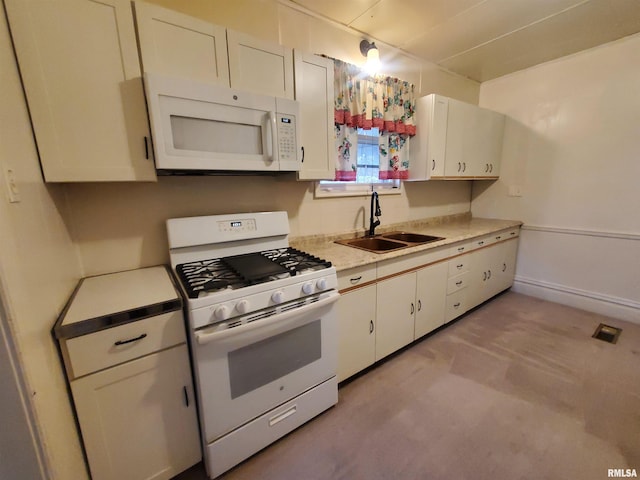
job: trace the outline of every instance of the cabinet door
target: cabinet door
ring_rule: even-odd
[[[225,28],[158,6],[138,1],[135,2],[136,22],[141,59],[144,71],[159,73],[171,76],[182,77],[218,85],[229,86],[229,77],[226,32]]]
[[[301,52],[296,50],[294,54],[295,72],[295,97],[300,103],[300,118],[303,155],[303,163],[297,177],[302,180],[320,180],[324,179],[333,180],[335,172],[335,160],[333,156],[334,92],[334,67],[333,60]]]
[[[445,318],[445,307],[447,283],[447,277],[449,268],[447,262],[442,262],[422,269],[417,272],[415,329],[414,336],[416,339],[443,325]]]
[[[338,362],[338,381],[344,380],[374,363],[375,359],[376,295],[376,285],[371,285],[343,294],[338,301],[338,325],[339,339]]]
[[[294,99],[294,84],[293,53],[292,49],[276,44],[263,41],[242,33],[227,29],[227,38],[231,87],[256,93],[285,98]]]
[[[502,151],[502,144],[504,124],[504,115],[476,106],[469,120],[468,126],[471,134],[465,153],[465,157],[469,166],[467,174],[476,177],[482,177],[497,178],[499,175],[499,164]]]
[[[460,177],[462,178],[470,176],[472,166],[469,161],[467,154],[472,147],[473,139],[473,119],[476,107],[472,105],[449,98],[449,104],[447,120],[446,152],[445,169],[445,175],[448,177]]]
[[[449,99],[449,105],[447,123],[445,177],[470,178],[497,178],[499,174],[499,164],[501,155],[504,124],[504,115],[493,111],[453,99]]]
[[[490,272],[492,265],[492,260],[491,256],[492,248],[484,248],[473,252],[469,254],[470,273],[469,271],[470,278],[468,290],[466,298],[468,309],[472,308],[483,302],[491,296],[489,292],[489,284],[492,275]]]
[[[71,382],[71,388],[93,480],[150,479],[169,479],[199,461],[201,457],[198,428],[187,346],[182,345],[86,376]]]
[[[417,133],[411,140],[409,180],[427,180],[433,177],[442,177],[445,173],[445,162],[448,108],[448,98],[439,95],[432,94],[418,98],[416,102],[416,111]]]
[[[377,361],[408,344],[414,340],[414,319],[415,313],[416,271],[379,282],[377,284],[376,300],[377,308],[376,355]]]
[[[498,252],[496,258],[492,271],[495,272],[495,294],[512,287],[515,274],[516,260],[517,255],[518,239],[515,238],[497,245]]]
[[[52,182],[81,181],[155,181],[155,169],[148,142],[149,132],[131,6],[129,0],[6,0],[5,3],[30,112],[45,180]]]

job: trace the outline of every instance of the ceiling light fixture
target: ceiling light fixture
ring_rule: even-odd
[[[365,56],[367,59],[364,67],[367,72],[372,75],[376,73],[379,69],[381,65],[379,55],[379,51],[377,47],[374,42],[370,42],[366,40],[362,40],[360,43],[360,50],[363,56]]]

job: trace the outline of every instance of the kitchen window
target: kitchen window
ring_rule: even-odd
[[[377,127],[368,130],[357,128],[357,148],[356,181],[333,181],[323,180],[316,183],[315,197],[329,197],[350,196],[369,195],[372,191],[376,191],[380,194],[401,194],[401,180],[379,180],[380,160],[380,133]]]

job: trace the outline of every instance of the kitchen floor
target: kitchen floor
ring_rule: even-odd
[[[223,475],[221,479],[299,480],[374,479],[607,479],[608,469],[633,468],[640,471],[640,326],[515,293],[507,292],[404,350],[339,389],[339,404]],[[600,322],[624,329],[615,345],[590,337]],[[204,468],[201,463],[176,478],[180,480],[205,480]]]

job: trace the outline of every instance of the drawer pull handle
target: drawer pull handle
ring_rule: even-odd
[[[479,240],[478,245],[482,246],[484,243],[484,241],[480,241]]]
[[[463,252],[465,248],[466,247],[460,247],[456,250],[458,250],[458,252]]]
[[[418,312],[421,311],[421,300],[418,300]]]
[[[458,286],[462,285],[463,281],[461,280],[459,281],[457,281],[456,284]]]
[[[411,310],[410,308],[411,314],[412,315],[413,315],[415,311],[414,303],[412,301],[411,306]]]
[[[458,264],[457,267],[457,269],[462,269],[464,265],[462,264]]]
[[[374,324],[372,320],[370,320],[370,324],[369,333],[372,334],[374,330]]]
[[[486,281],[487,279],[487,272],[485,272],[487,271],[483,272],[483,281]]]
[[[456,309],[461,305],[459,301],[458,303],[456,303],[453,305]]]
[[[515,233],[517,232],[510,232],[510,236],[511,234],[512,236],[517,234]]]
[[[350,278],[350,282],[351,284],[355,284],[359,282],[362,278],[362,276],[357,276],[359,277]]]
[[[501,238],[501,236],[496,236],[496,240],[500,240]]]
[[[502,271],[505,272],[507,267],[506,263],[503,263],[503,267]]]
[[[293,405],[293,406],[283,412],[276,415],[270,418],[268,422],[270,428],[282,421],[293,415],[297,412],[297,405]]]
[[[187,388],[186,386],[183,386],[183,391],[185,400],[185,404],[187,408],[190,406],[189,397],[188,393]]]
[[[118,346],[138,341],[143,339],[147,337],[147,333],[143,333],[137,337],[125,340],[119,340],[114,343],[115,346]]]
[[[432,170],[436,170],[435,169],[436,164],[435,159],[432,159]]]
[[[487,278],[490,279],[491,277],[491,270],[488,270],[488,274]]]

